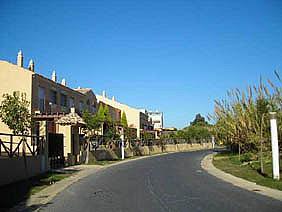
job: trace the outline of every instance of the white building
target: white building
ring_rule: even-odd
[[[156,129],[162,129],[163,127],[163,114],[162,112],[154,111],[149,111],[148,113],[149,119],[151,119],[154,127],[154,131]]]

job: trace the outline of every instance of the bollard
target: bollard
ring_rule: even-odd
[[[272,157],[273,175],[273,179],[278,180],[280,179],[279,168],[279,155],[278,138],[277,125],[276,116],[276,112],[270,112],[270,119],[271,137],[272,153]]]

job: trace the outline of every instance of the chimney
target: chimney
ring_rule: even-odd
[[[71,113],[75,113],[75,107],[71,107],[70,109]]]
[[[32,59],[29,61],[28,69],[33,72],[34,72],[34,63]]]
[[[106,92],[104,91],[103,90],[102,95],[105,99],[106,97]]]
[[[21,50],[18,52],[17,59],[17,64],[19,67],[23,67],[23,54]]]
[[[61,82],[62,85],[65,86],[66,86],[66,81],[64,77]]]
[[[52,72],[52,79],[51,77],[52,81],[56,82],[57,80],[57,78],[55,70]]]

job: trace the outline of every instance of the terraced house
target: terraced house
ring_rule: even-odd
[[[142,137],[142,133],[153,130],[153,126],[148,117],[148,116],[147,112],[136,108],[131,107],[125,104],[116,101],[115,97],[112,97],[112,99],[108,98],[106,95],[105,91],[103,91],[102,95],[96,95],[99,103],[101,102],[105,104],[109,105],[120,110],[121,112],[125,112],[127,118],[128,126],[131,128],[136,130],[136,136],[138,139]]]
[[[59,83],[55,72],[54,70],[50,79],[36,73],[34,63],[31,59],[27,69],[23,65],[23,55],[20,50],[17,57],[17,63],[15,64],[5,61],[0,61],[0,79],[2,83],[0,87],[0,101],[2,100],[2,96],[6,93],[12,94],[15,90],[26,94],[27,100],[31,103],[29,108],[35,122],[36,122],[35,126],[31,131],[32,134],[53,136],[54,140],[58,139],[58,134],[62,135],[59,140],[63,140],[63,149],[61,152],[73,162],[79,161],[80,144],[79,146],[79,136],[81,133],[81,127],[84,123],[79,117],[81,116],[81,112],[86,109],[94,113],[96,112],[98,106],[96,97],[91,89],[82,89],[84,88],[73,89],[67,86],[65,78]],[[0,121],[0,133],[11,133],[10,129],[5,124]]]

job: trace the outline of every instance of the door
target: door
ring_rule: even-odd
[[[49,133],[48,134],[48,154],[50,161],[50,166],[52,169],[59,168],[64,166],[64,139],[63,134]]]

